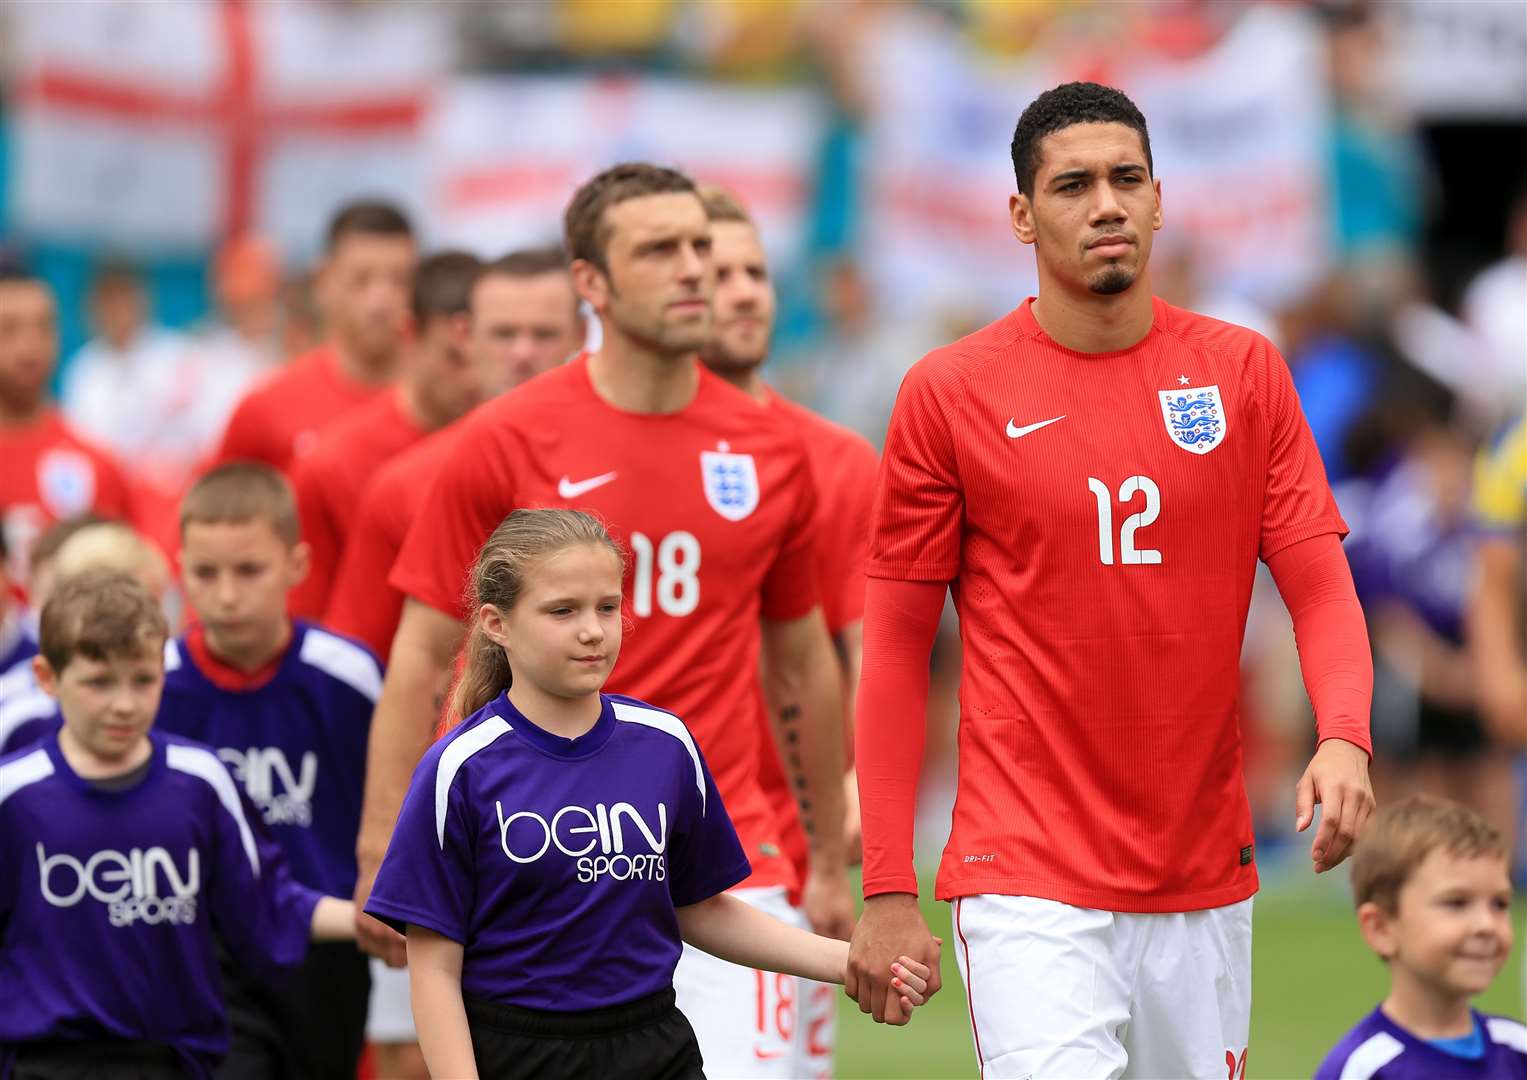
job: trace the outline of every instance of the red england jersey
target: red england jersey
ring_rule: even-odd
[[[292,615],[317,620],[323,616],[337,568],[365,487],[380,466],[428,434],[407,412],[400,387],[393,387],[348,411],[323,430],[312,452],[292,464],[293,480],[301,523],[302,537],[311,547],[309,576],[290,594],[289,608]]]
[[[1130,349],[1089,355],[1061,347],[1040,329],[1027,303],[992,325],[928,355],[908,373],[896,401],[882,464],[868,574],[883,579],[952,583],[963,643],[957,802],[937,884],[939,898],[986,893],[1029,895],[1096,909],[1143,912],[1203,909],[1241,901],[1257,889],[1237,714],[1238,664],[1256,561],[1315,534],[1346,534],[1283,359],[1256,333],[1155,301],[1153,327]],[[880,846],[866,846],[865,889],[912,873]]]
[[[364,488],[339,563],[322,622],[325,627],[362,641],[379,657],[387,659],[400,620],[404,597],[388,580],[410,526],[422,508],[435,479],[450,456],[463,425],[460,420],[409,447],[382,466]]]
[[[319,432],[340,414],[376,395],[383,387],[357,381],[344,372],[339,356],[332,346],[322,345],[292,360],[288,365],[259,382],[239,403],[229,421],[214,461],[218,464],[236,460],[261,461],[289,474],[292,463],[314,449]]]
[[[818,604],[812,527],[816,501],[805,451],[791,424],[701,367],[696,397],[685,408],[670,414],[638,414],[615,409],[594,392],[585,356],[537,377],[472,414],[405,542],[391,580],[404,593],[461,619],[468,572],[482,543],[507,514],[518,507],[584,508],[601,516],[632,555],[627,598],[634,620],[607,690],[638,697],[677,714],[697,737],[755,871],[748,885],[792,884],[794,874],[780,854],[775,815],[758,786],[762,701],[758,678],[761,617],[782,620],[804,617]]]
[[[817,494],[816,563],[825,619],[833,637],[863,617],[866,562],[878,463],[876,451],[863,436],[769,390],[769,405],[792,424],[805,442]],[[760,784],[777,814],[784,849],[800,879],[805,880],[808,849],[795,798],[789,786],[770,724],[766,716],[761,743]]]
[[[78,436],[56,411],[49,409],[35,423],[19,428],[0,428],[0,522],[10,554],[10,574],[19,582],[27,579],[30,552],[38,536],[51,524],[87,513],[125,521],[131,516],[132,502],[124,476],[110,455]]]

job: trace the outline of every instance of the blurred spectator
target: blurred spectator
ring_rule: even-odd
[[[1527,594],[1527,559],[1523,559],[1527,538],[1527,413],[1523,414],[1482,452],[1476,472],[1474,499],[1475,514],[1480,531],[1469,625],[1481,709],[1489,730],[1502,741],[1517,748],[1527,747],[1527,617],[1524,613],[1524,598]]]
[[[112,457],[75,433],[49,400],[46,388],[57,361],[58,337],[55,299],[48,285],[19,267],[0,268],[0,498],[11,579],[27,584],[30,553],[39,535],[53,522],[93,512],[112,517],[127,517],[131,506],[127,485]]]
[[[185,340],[152,324],[148,296],[136,268],[112,261],[99,267],[90,286],[88,308],[95,337],[80,348],[65,366],[61,405],[69,421],[114,452],[133,473],[156,475],[167,469],[169,460],[183,456],[184,435],[175,416],[189,404],[188,389],[182,385],[181,361]]]
[[[1483,396],[1510,407],[1527,399],[1527,177],[1522,177],[1508,212],[1505,256],[1479,274],[1469,286],[1463,298],[1462,309],[1465,320],[1484,345],[1486,352],[1475,365]]]
[[[1475,547],[1470,501],[1472,442],[1437,418],[1425,419],[1401,448],[1400,456],[1371,483],[1365,498],[1348,497],[1341,506],[1352,530],[1347,547],[1358,592],[1368,615],[1375,655],[1375,694],[1373,712],[1376,785],[1387,786],[1380,798],[1391,800],[1413,787],[1467,803],[1500,827],[1509,828],[1515,816],[1514,780],[1510,758],[1496,751],[1481,722],[1477,681],[1463,635]]]

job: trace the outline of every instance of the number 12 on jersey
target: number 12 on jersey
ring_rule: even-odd
[[[1118,502],[1126,505],[1132,503],[1139,494],[1144,494],[1144,509],[1125,518],[1119,529],[1119,564],[1130,565],[1163,563],[1160,550],[1135,547],[1135,532],[1157,521],[1160,510],[1160,492],[1155,482],[1142,474],[1127,477],[1118,490]],[[1096,499],[1098,515],[1098,535],[1100,560],[1103,565],[1115,565],[1114,551],[1112,494],[1103,481],[1089,476],[1088,487]]]

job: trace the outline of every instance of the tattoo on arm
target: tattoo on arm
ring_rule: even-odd
[[[799,728],[802,714],[801,706],[789,703],[779,709],[779,717],[784,737],[784,760],[791,785],[795,791],[800,811],[802,826],[810,844],[815,844],[816,829],[811,810],[811,802],[806,796],[807,782],[801,756],[801,737]]]

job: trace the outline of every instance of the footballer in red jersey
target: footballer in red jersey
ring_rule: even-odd
[[[458,422],[426,437],[385,464],[364,484],[322,621],[326,626],[361,640],[382,657],[389,653],[405,597],[386,581],[411,523],[419,513],[438,472],[443,468],[462,425]],[[508,390],[535,375],[566,362],[583,344],[586,328],[561,249],[550,248],[514,252],[486,265],[471,288],[468,312],[468,348],[474,363],[486,369],[491,387]]]
[[[409,596],[391,654],[392,662],[371,735],[366,816],[359,845],[363,895],[382,853],[408,777],[430,739],[431,698],[461,639],[464,574],[485,537],[515,507],[557,506],[589,509],[606,519],[632,555],[628,600],[635,622],[610,686],[684,715],[708,761],[754,868],[739,895],[766,908],[784,902],[794,872],[781,854],[775,816],[757,784],[761,719],[759,655],[797,695],[804,771],[803,814],[822,837],[806,887],[835,933],[846,934],[852,919],[842,847],[840,690],[818,597],[812,540],[815,494],[803,444],[788,423],[701,367],[695,353],[709,338],[713,286],[708,221],[691,181],[670,170],[639,164],[614,166],[579,189],[566,215],[574,285],[601,318],[605,338],[599,351],[542,375],[478,410],[466,421],[454,451],[404,545],[391,580]],[[682,1009],[698,994],[735,1002],[724,1031],[695,1024],[706,1058],[719,1058],[740,1032],[752,1039],[756,972],[736,966],[692,986],[685,973],[696,964],[687,951],[674,981]],[[363,922],[359,929],[373,948],[395,952],[397,943]]]
[[[293,478],[305,542],[310,546],[310,572],[289,598],[291,613],[315,620],[323,614],[364,487],[382,463],[465,414],[489,393],[487,372],[471,361],[466,345],[466,315],[470,290],[483,265],[475,256],[462,252],[442,252],[424,259],[416,270],[412,288],[412,329],[398,383],[335,420],[319,437],[313,451],[293,464]]]
[[[14,267],[0,271],[0,524],[9,558],[8,572],[12,580],[26,582],[30,551],[38,536],[53,522],[91,513],[110,518],[127,518],[130,510],[129,488],[112,457],[76,434],[49,400],[46,387],[56,364],[59,347],[55,299],[46,282]]]
[[[709,369],[784,417],[803,437],[817,490],[816,561],[824,614],[838,654],[844,695],[845,745],[852,745],[851,698],[858,681],[867,548],[878,458],[873,447],[861,436],[782,397],[765,383],[759,371],[769,352],[775,321],[775,296],[766,256],[755,223],[731,194],[712,185],[700,188],[711,224],[712,258],[716,273],[713,334],[701,357]],[[826,1077],[833,1075],[837,998],[834,987],[802,980],[771,979],[761,1011],[760,1041],[785,1046],[794,1057],[791,1076]],[[791,728],[799,721],[786,688],[773,686],[765,670],[765,690],[769,719],[784,738],[767,737],[761,742],[760,781],[777,816],[784,850],[802,878],[808,874],[810,845],[800,821],[790,784],[800,769],[799,753],[792,753]],[[858,843],[857,787],[851,768],[845,776],[845,848],[852,854]],[[740,1063],[707,1060],[721,1074],[732,1075]],[[809,925],[811,913],[797,907],[799,921]]]
[[[319,432],[344,411],[369,399],[396,378],[401,361],[416,252],[411,225],[401,212],[387,203],[357,202],[342,207],[329,226],[325,253],[315,279],[328,340],[262,381],[235,407],[215,457],[217,463],[239,460],[261,461],[290,474],[291,463],[313,449]]]
[[[1119,91],[1076,82],[1042,94],[1020,118],[1011,148],[1019,192],[1010,201],[1013,233],[1037,252],[1040,293],[997,322],[922,359],[904,379],[888,431],[870,550],[857,736],[867,899],[851,955],[848,992],[878,1019],[898,1014],[869,968],[883,952],[931,955],[930,936],[917,907],[912,842],[930,649],[946,590],[953,590],[963,644],[958,791],[936,895],[950,901],[978,1057],[987,1078],[1036,1075],[1215,1076],[1246,1053],[1250,1003],[1250,898],[1258,886],[1238,724],[1238,661],[1256,562],[1266,560],[1292,617],[1321,742],[1297,790],[1299,829],[1324,805],[1311,856],[1318,872],[1340,863],[1373,807],[1367,772],[1372,669],[1363,619],[1339,542],[1345,532],[1283,359],[1256,333],[1169,306],[1152,296],[1146,262],[1163,212],[1143,115]]]

